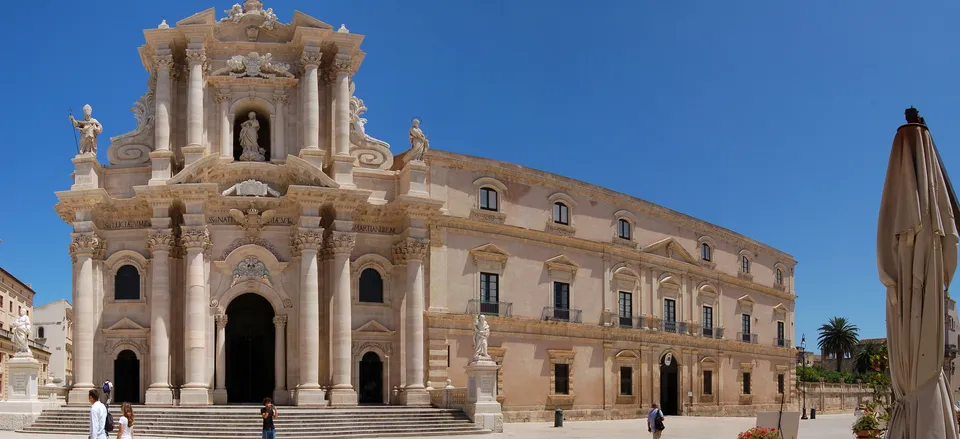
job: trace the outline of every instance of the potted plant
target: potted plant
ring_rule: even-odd
[[[852,429],[857,438],[866,439],[878,439],[880,432],[879,422],[873,413],[865,413],[853,424]]]
[[[737,439],[779,439],[779,435],[777,429],[773,428],[767,429],[759,427],[755,427],[743,432],[738,435]]]

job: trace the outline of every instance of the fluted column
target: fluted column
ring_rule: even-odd
[[[286,390],[286,356],[285,335],[287,320],[287,315],[280,315],[274,317],[273,321],[275,329],[275,359],[274,363],[275,373],[275,394]]]
[[[209,404],[208,391],[209,387],[205,375],[206,323],[207,307],[206,292],[204,284],[204,249],[209,246],[209,233],[205,226],[183,226],[180,238],[186,250],[186,309],[184,322],[186,347],[186,356],[185,367],[186,383],[181,391],[181,405]]]
[[[188,89],[187,98],[187,146],[202,146],[203,122],[203,65],[206,59],[204,49],[186,49],[186,56],[189,69]]]
[[[351,95],[350,88],[350,80],[354,67],[352,58],[338,55],[331,67],[335,79],[333,90],[335,97],[335,106],[333,110],[335,114],[334,145],[334,156],[332,160],[334,168],[334,179],[339,183],[341,187],[350,188],[354,187],[353,178],[353,168],[355,160],[350,154],[350,112],[349,108]]]
[[[356,234],[348,232],[333,232],[329,238],[328,245],[333,254],[332,276],[334,289],[333,294],[333,308],[332,312],[333,322],[332,334],[333,352],[333,386],[330,398],[331,405],[338,406],[357,405],[357,395],[352,386],[351,375],[352,369],[352,320],[350,266],[350,255],[355,245]]]
[[[216,99],[219,104],[220,132],[220,156],[223,158],[233,158],[233,145],[231,133],[232,127],[229,111],[230,101],[231,96],[229,91],[221,91],[217,95]]]
[[[304,69],[304,78],[302,83],[305,88],[304,97],[304,120],[303,124],[304,132],[304,143],[303,147],[306,149],[319,149],[319,115],[320,109],[318,83],[319,79],[318,74],[318,69],[321,58],[321,53],[305,51],[301,57],[301,63]]]
[[[300,255],[299,333],[300,345],[299,353],[300,373],[300,382],[297,388],[296,399],[297,405],[318,405],[323,404],[324,394],[319,385],[319,333],[320,329],[319,306],[318,250],[322,242],[322,229],[304,227],[297,231],[293,239],[294,248]]]
[[[75,404],[85,402],[84,395],[91,389],[95,388],[93,373],[94,369],[94,335],[96,318],[95,311],[94,254],[100,251],[104,243],[95,233],[91,232],[73,234],[70,249],[75,256],[78,269],[74,307],[75,318],[74,337],[74,375],[75,383],[70,393],[70,402]]]
[[[169,54],[155,56],[156,69],[155,108],[154,138],[155,150],[150,153],[152,165],[152,172],[149,185],[163,184],[171,177],[170,160],[171,154],[170,139],[170,115],[172,82],[170,69],[173,64],[173,57]]]
[[[426,240],[408,238],[393,247],[393,254],[396,264],[406,264],[406,325],[404,329],[406,344],[406,380],[407,384],[402,403],[406,405],[426,406],[430,404],[430,399],[424,385],[424,320],[423,315],[425,306],[423,274],[423,262],[430,246]]]
[[[285,104],[287,101],[287,95],[284,93],[278,93],[274,95],[274,100],[276,111],[276,122],[273,128],[275,135],[275,141],[271,147],[271,161],[285,160],[286,156],[285,131],[286,127],[285,116]],[[317,121],[319,131],[319,108],[318,106]]]
[[[173,396],[169,378],[171,301],[170,286],[169,253],[174,243],[174,237],[171,229],[154,229],[148,236],[148,246],[152,254],[151,265],[150,324],[151,343],[150,356],[150,371],[151,383],[146,391],[145,402],[150,405],[169,405],[173,403]]]
[[[226,363],[225,362],[225,328],[228,323],[228,318],[226,314],[219,314],[215,315],[216,335],[215,364],[215,374],[216,378],[215,389],[213,394],[214,404],[226,404],[228,401],[228,395],[225,386]]]

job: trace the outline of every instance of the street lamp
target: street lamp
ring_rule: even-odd
[[[800,346],[802,367],[801,380],[803,388],[802,390],[803,394],[803,403],[802,414],[801,419],[808,419],[807,415],[806,402],[806,381],[804,380],[805,376],[806,359],[805,350],[805,334],[803,334]]]

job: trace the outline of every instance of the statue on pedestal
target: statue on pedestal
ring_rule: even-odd
[[[97,151],[97,136],[103,131],[103,127],[96,119],[92,118],[92,108],[89,104],[83,106],[84,120],[76,120],[71,113],[70,117],[72,124],[79,130],[81,134],[79,142],[79,154],[84,154],[91,153],[95,155]]]
[[[11,327],[11,331],[16,348],[16,354],[30,354],[28,339],[31,333],[31,323],[29,318],[21,308],[19,313],[19,317],[12,322]]]
[[[490,333],[490,328],[483,315],[474,316],[474,345],[475,351],[473,360],[490,360],[491,358],[488,353],[488,340]]]
[[[258,133],[260,125],[256,117],[256,113],[251,111],[247,114],[249,119],[241,124],[241,130],[239,138],[240,144],[243,150],[239,158],[240,161],[256,161],[260,162],[265,161],[265,150],[258,145]]]
[[[413,119],[409,133],[409,137],[411,144],[411,156],[410,160],[422,162],[425,154],[429,148],[429,142],[427,138],[419,127],[420,123],[419,119]]]

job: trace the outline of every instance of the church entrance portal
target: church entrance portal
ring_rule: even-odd
[[[363,404],[383,404],[383,363],[377,354],[373,352],[367,352],[363,356],[359,364],[359,381],[359,402]]]
[[[671,353],[662,356],[660,368],[660,407],[665,415],[679,415],[679,384],[678,363]]]
[[[272,305],[264,298],[256,294],[248,293],[235,298],[226,309],[227,321],[225,332],[225,341],[226,383],[228,402],[235,403],[261,403],[263,398],[271,397],[275,382],[274,357],[274,326],[272,321],[274,314]]]
[[[130,350],[122,350],[114,361],[114,389],[111,396],[115,403],[129,402],[135,404],[140,403],[140,362],[135,353]]]

